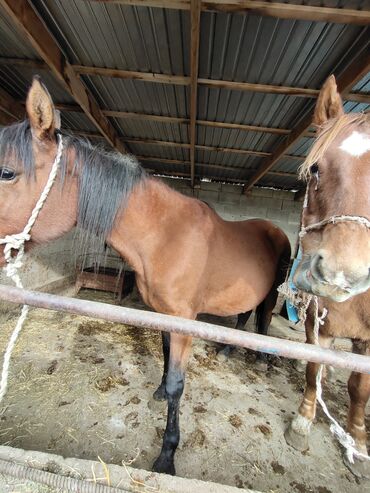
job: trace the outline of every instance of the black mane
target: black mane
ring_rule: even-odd
[[[112,229],[114,221],[118,211],[124,208],[132,190],[137,184],[145,179],[147,175],[134,156],[106,150],[98,146],[93,146],[88,140],[61,131],[63,139],[63,155],[60,166],[60,179],[63,186],[66,174],[66,159],[72,149],[76,157],[74,165],[74,171],[79,177],[79,192],[77,225],[85,235],[93,236],[102,245]],[[15,159],[23,168],[27,179],[32,179],[35,173],[35,165],[32,147],[32,134],[28,120],[0,129],[0,159],[1,165],[6,165],[8,159]]]

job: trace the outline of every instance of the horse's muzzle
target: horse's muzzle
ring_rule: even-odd
[[[327,280],[321,276],[316,264],[317,259],[309,257],[301,261],[296,270],[293,280],[297,288],[311,294],[338,302],[344,302],[352,297],[367,291],[370,287],[370,272],[368,277],[355,282],[344,284],[340,276],[336,276],[331,280]],[[340,282],[336,282],[339,278]]]

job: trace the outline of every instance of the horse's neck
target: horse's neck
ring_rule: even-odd
[[[176,220],[177,213],[174,219],[174,211],[179,211],[178,216],[180,220],[182,202],[186,198],[169,188],[158,180],[150,178],[144,182],[137,185],[132,192],[124,211],[118,215],[108,241],[111,245],[131,266],[139,275],[144,273],[145,265],[154,250],[161,244],[165,245],[170,240],[167,236],[170,228]]]

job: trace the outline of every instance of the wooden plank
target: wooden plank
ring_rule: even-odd
[[[255,172],[245,187],[246,192],[271,169],[278,160],[285,155],[289,148],[303,136],[312,125],[312,115],[308,113],[291,133],[277,148],[274,152],[271,157],[267,158]],[[370,53],[368,52],[353,61],[337,79],[337,83],[338,91],[342,94],[351,89],[370,69]]]
[[[48,66],[44,61],[40,60],[27,59],[11,57],[0,57],[0,65],[8,65],[24,67],[29,68],[43,70],[49,70]]]
[[[231,90],[256,92],[274,94],[279,94],[302,97],[316,98],[320,90],[295,87],[280,86],[274,85],[262,84],[243,82],[229,81],[198,78],[198,83],[206,87]]]
[[[186,165],[190,165],[190,161],[164,158],[148,156],[137,156],[137,160],[145,162],[147,161],[152,162],[160,162],[165,164]],[[195,163],[199,166],[211,169],[218,169],[222,170],[244,172],[249,170],[244,167],[227,166],[223,165],[206,163]],[[286,177],[293,178],[297,178],[297,174],[293,173],[277,171],[270,171],[267,173],[276,176]],[[186,176],[190,176],[189,172]]]
[[[2,88],[0,88],[0,110],[9,117],[14,120],[20,120],[25,118],[25,107],[21,103],[16,100]],[[9,118],[7,123],[5,123],[5,116],[3,119],[3,125],[9,124]]]
[[[194,187],[195,169],[195,156],[196,134],[197,105],[198,83],[199,57],[200,30],[201,4],[201,0],[191,0],[190,19],[191,38],[190,57],[190,71],[191,75],[190,77],[191,81],[190,90],[190,109],[189,113],[190,117],[190,121],[189,136],[190,146],[191,186]]]
[[[251,150],[245,149],[234,148],[224,147],[213,146],[203,145],[197,145],[194,147],[198,150],[207,151],[217,152],[228,153],[235,153],[239,154],[252,155],[260,157],[267,157],[271,155],[271,153],[260,151]]]
[[[75,65],[72,66],[76,74],[107,77],[131,80],[138,80],[146,82],[185,86],[191,85],[191,77],[167,74],[134,71],[102,67]],[[212,88],[241,91],[255,92],[269,94],[278,94],[298,97],[317,98],[319,91],[317,89],[275,85],[210,79],[198,78],[198,84],[207,87]],[[10,65],[23,66],[38,69],[47,69],[48,67],[46,63],[35,60],[0,57],[0,65]],[[361,103],[370,104],[370,94],[364,93],[356,93],[348,92],[342,96],[347,100]]]
[[[196,120],[196,124],[200,126],[206,126],[218,128],[232,129],[244,131],[249,131],[274,134],[279,135],[289,135],[292,130],[273,127],[258,126],[236,123],[223,122],[204,120]],[[141,113],[110,110],[102,110],[104,115],[111,117],[127,119],[142,120],[167,123],[189,124],[190,120],[186,118],[169,116],[156,115]],[[62,111],[72,111],[70,112],[80,111],[80,109],[77,105],[57,104],[56,107]],[[305,136],[310,137],[314,137],[315,133],[311,131],[307,131]]]
[[[201,6],[202,11],[230,12],[235,13],[251,13],[285,19],[299,19],[304,20],[350,24],[367,25],[370,23],[370,14],[369,10],[360,10],[341,8],[290,4],[279,2],[272,2],[253,0],[204,0]],[[190,10],[190,0],[91,0],[97,3],[131,5],[150,7],[171,8],[181,10]]]
[[[346,9],[331,7],[325,7],[309,5],[298,5],[272,1],[272,2],[253,0],[213,0],[202,2],[202,10],[211,11],[241,13],[250,13],[284,19],[291,19],[348,24],[370,25],[370,10],[364,10]]]
[[[196,150],[216,152],[227,153],[232,153],[250,155],[261,157],[267,157],[272,156],[270,152],[259,151],[247,149],[202,145],[196,144],[195,147]],[[123,138],[125,143],[141,145],[157,145],[165,147],[169,147],[191,149],[191,144],[187,143],[151,139],[133,138]],[[305,159],[305,156],[302,156],[290,154],[285,154],[283,157],[295,160],[301,161]],[[77,131],[78,134],[93,138],[101,137],[100,135],[89,132],[81,131]]]
[[[198,84],[206,87],[213,88],[240,91],[255,92],[269,94],[278,94],[298,97],[317,98],[320,90],[316,89],[275,85],[221,80],[213,79],[198,78]],[[191,77],[147,72],[141,72],[101,67],[89,66],[73,65],[73,68],[77,74],[94,75],[124,79],[137,80],[148,82],[186,86],[191,85]],[[370,95],[358,93],[348,93],[345,98],[352,101],[370,103]]]
[[[135,80],[139,80],[147,82],[167,84],[186,86],[190,84],[190,77],[174,75],[169,75],[158,73],[134,71],[93,66],[73,65],[73,68],[76,73],[82,75],[96,75],[105,77]]]
[[[111,145],[120,151],[127,151],[114,128],[107,118],[101,111],[94,97],[76,74],[45,25],[38,16],[35,11],[27,0],[0,0],[0,4],[10,17],[16,26],[28,39],[34,48],[47,65],[66,91],[73,97],[82,108],[84,112]]]
[[[236,123],[212,121],[208,120],[196,120],[196,124],[200,126],[205,126],[219,128],[232,129],[244,131],[249,131],[274,134],[279,135],[289,135],[291,131],[289,129],[285,129],[273,127],[260,126]],[[188,124],[191,122],[188,118],[168,116],[156,115],[141,113],[112,110],[102,110],[103,114],[110,117],[127,119],[140,120],[168,123]],[[77,105],[60,104],[56,104],[56,107],[62,111],[72,112],[81,111]],[[307,132],[307,136],[314,136],[314,132]]]

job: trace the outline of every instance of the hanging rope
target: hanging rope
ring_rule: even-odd
[[[57,153],[44,189],[34,208],[28,221],[22,232],[0,238],[0,244],[4,244],[4,256],[7,264],[4,268],[6,275],[13,280],[17,287],[24,288],[18,271],[23,265],[23,258],[25,250],[25,242],[30,240],[31,237],[30,232],[46,200],[56,178],[63,150],[63,145],[62,134],[57,134],[58,142]],[[4,356],[0,384],[0,403],[6,392],[8,384],[9,367],[12,352],[27,316],[29,309],[29,305],[23,305],[21,313],[14,330],[9,340]],[[12,254],[12,250],[17,251],[14,257]]]

